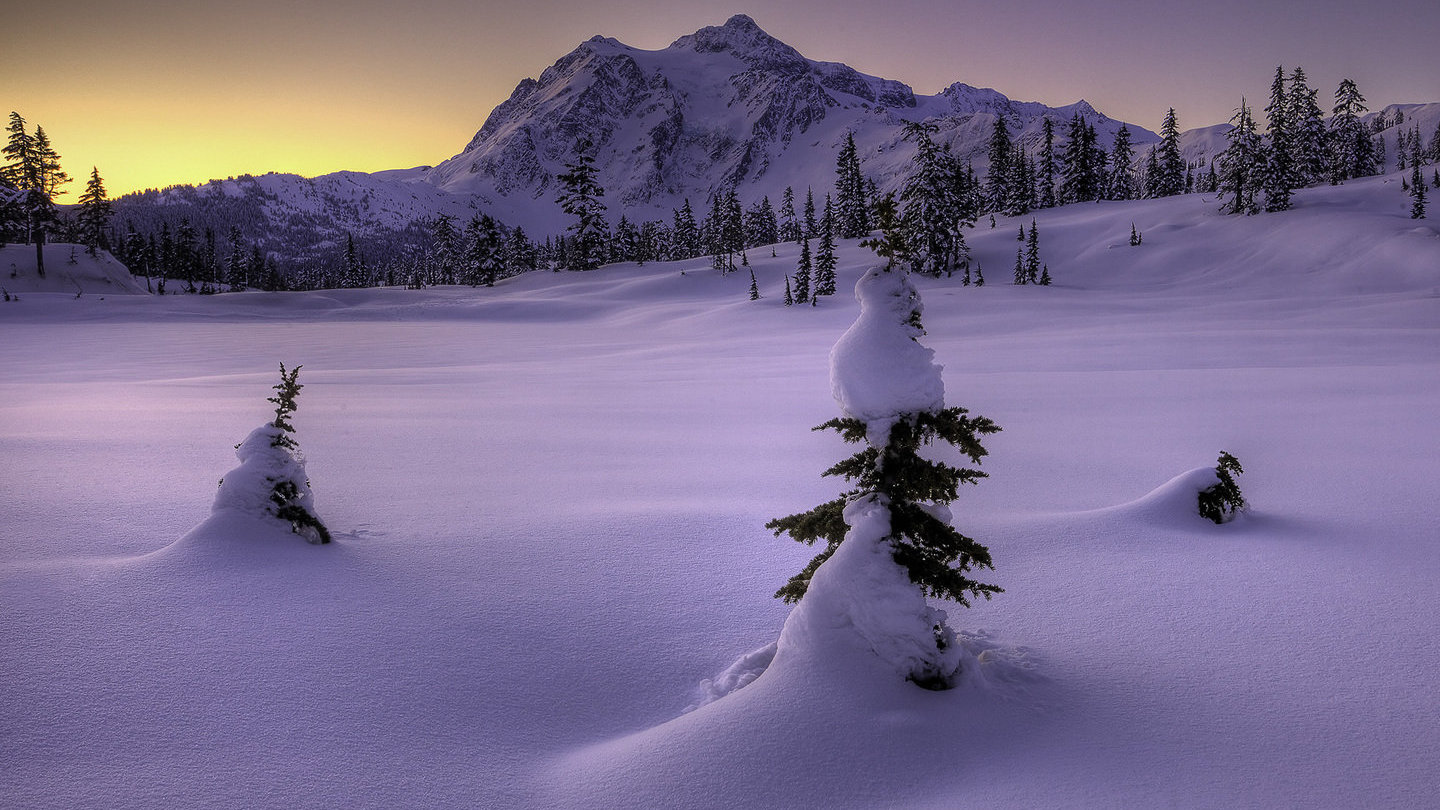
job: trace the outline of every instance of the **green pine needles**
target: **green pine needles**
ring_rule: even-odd
[[[1243,473],[1243,469],[1237,458],[1227,452],[1223,452],[1219,455],[1215,472],[1220,481],[1198,494],[1198,514],[1220,525],[1233,519],[1235,515],[1246,508],[1247,504],[1233,475]]]
[[[270,498],[275,516],[290,523],[293,532],[304,537],[313,544],[324,544],[332,542],[329,530],[308,505],[308,493],[303,493],[295,481],[287,479],[273,480]],[[299,365],[287,372],[285,365],[280,363],[281,382],[274,386],[277,395],[266,399],[276,405],[276,417],[272,425],[277,429],[270,446],[292,455],[298,454],[298,445],[292,436],[295,430],[288,417],[299,408],[295,398],[304,386],[298,383]]]
[[[280,431],[272,441],[272,447],[283,447],[293,450],[299,447],[291,436],[295,431],[288,417],[297,410],[296,396],[304,386],[297,382],[298,374],[302,366],[297,366],[288,373],[282,361],[280,365],[281,382],[275,385],[276,396],[268,397],[267,401],[276,404],[276,417],[272,424]]]
[[[875,493],[887,500],[891,516],[893,559],[906,568],[912,582],[921,587],[928,596],[951,599],[968,607],[972,596],[988,598],[1004,589],[968,578],[965,573],[975,567],[994,568],[987,548],[949,526],[946,505],[957,497],[960,483],[975,483],[987,474],[975,469],[955,467],[921,457],[918,449],[938,439],[955,446],[975,464],[986,454],[979,437],[1001,431],[989,418],[969,416],[965,407],[950,407],[937,412],[921,412],[904,416],[895,423],[883,448],[870,445],[824,472],[825,476],[840,475],[858,485],[837,498],[807,511],[769,521],[765,527],[808,545],[824,539],[826,548],[774,594],[789,604],[802,599],[814,572],[835,552],[848,531],[842,512],[852,498]],[[847,443],[867,442],[867,426],[862,420],[836,417],[813,430],[835,429]]]

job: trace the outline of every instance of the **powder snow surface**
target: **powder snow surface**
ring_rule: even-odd
[[[987,438],[986,479],[953,503],[956,525],[991,548],[1003,594],[968,610],[947,606],[971,673],[957,690],[927,693],[858,655],[764,661],[792,609],[770,597],[815,551],[769,534],[763,522],[833,498],[841,483],[818,474],[854,449],[811,427],[834,416],[826,357],[858,315],[848,295],[789,309],[779,303],[797,248],[750,251],[765,299],[748,302],[749,274],[719,278],[702,261],[520,277],[489,288],[148,297],[27,293],[0,312],[0,805],[6,808],[389,807],[1423,807],[1440,793],[1440,544],[1440,453],[1440,238],[1434,220],[1411,221],[1398,175],[1299,192],[1293,212],[1225,218],[1207,196],[1072,206],[1035,215],[1053,288],[1004,285],[1020,220],[966,233],[990,285],[921,279],[928,344],[944,371],[948,403],[994,419],[1005,431]],[[311,547],[275,521],[209,511],[238,439],[266,418],[277,362],[306,365],[296,436],[335,543]],[[1222,449],[1240,458],[1249,512],[1219,527],[1193,513],[1193,495]],[[840,285],[853,284],[875,259],[849,242],[841,247]],[[1145,241],[1127,246],[1132,221]]]

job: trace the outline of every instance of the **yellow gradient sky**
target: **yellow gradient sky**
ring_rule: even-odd
[[[676,0],[662,5],[594,0],[380,2],[376,0],[208,2],[114,1],[31,3],[7,11],[0,32],[0,105],[45,128],[75,182],[61,202],[73,202],[92,165],[98,167],[112,197],[139,189],[275,170],[310,175],[346,169],[369,171],[438,163],[461,150],[497,103],[583,40],[598,32],[641,48],[662,48],[675,38],[741,11],[812,59],[845,62],[863,71],[908,82],[920,93],[935,93],[954,80],[997,89],[1013,98],[1063,105],[1084,97],[1105,113],[1156,130],[1167,106],[1176,107],[1183,128],[1224,122],[1243,94],[1262,108],[1275,64],[1304,65],[1325,106],[1341,77],[1354,77],[1374,108],[1397,102],[1440,101],[1440,1],[1394,0],[1379,7],[1335,0],[1258,2],[1179,0],[1173,2],[1016,0],[1004,3],[855,0],[755,3],[729,8],[700,0]]]

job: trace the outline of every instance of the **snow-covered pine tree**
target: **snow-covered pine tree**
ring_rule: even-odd
[[[77,223],[81,240],[91,255],[96,255],[106,240],[106,231],[113,207],[106,195],[105,189],[97,168],[92,167],[92,173],[84,191],[78,201]]]
[[[1108,178],[1106,198],[1113,200],[1130,200],[1136,196],[1135,182],[1133,165],[1134,161],[1134,152],[1131,143],[1131,133],[1123,123],[1115,136],[1109,160],[1111,168]]]
[[[802,233],[794,240],[798,242],[801,238],[813,238],[817,233],[819,227],[816,217],[816,209],[813,196],[813,189],[807,186],[807,193],[804,208],[804,216]]]
[[[673,212],[672,240],[674,253],[673,259],[685,259],[694,258],[701,255],[699,228],[689,201],[687,197],[680,209]]]
[[[1036,222],[1032,219],[1027,237],[1026,248],[1025,273],[1027,282],[1033,284],[1040,283],[1040,264],[1038,244],[1038,230]]]
[[[1233,476],[1244,472],[1238,459],[1227,452],[1222,452],[1218,458],[1215,473],[1219,482],[1201,491],[1198,496],[1198,510],[1200,515],[1218,524],[1232,520],[1236,514],[1246,509],[1247,504]]]
[[[1264,162],[1261,183],[1266,198],[1265,210],[1272,212],[1287,210],[1291,205],[1291,197],[1295,188],[1301,184],[1294,157],[1294,124],[1289,117],[1289,103],[1283,66],[1277,66],[1272,84],[1269,103],[1265,110],[1267,117],[1267,141],[1264,145]]]
[[[997,115],[988,145],[988,155],[989,165],[985,181],[985,204],[991,211],[1002,212],[1009,207],[1011,199],[1010,183],[1012,178],[1011,162],[1014,156],[1014,147],[1004,115]]]
[[[810,296],[810,283],[813,271],[812,256],[809,239],[802,240],[800,255],[794,278],[794,300],[798,303],[807,303]]]
[[[1056,157],[1054,147],[1054,126],[1053,119],[1046,115],[1043,120],[1043,136],[1039,174],[1039,207],[1044,208],[1054,207],[1057,203],[1055,174],[1056,170]],[[1121,129],[1125,131],[1128,140],[1128,130]]]
[[[975,483],[986,475],[977,469],[953,467],[921,456],[920,449],[938,440],[953,445],[974,464],[986,454],[980,439],[1000,429],[990,420],[944,404],[944,385],[932,351],[918,341],[924,333],[919,292],[898,264],[894,249],[902,240],[891,231],[869,241],[875,249],[891,248],[885,265],[865,272],[855,288],[861,315],[831,351],[832,388],[842,415],[816,428],[834,430],[847,442],[865,445],[861,451],[829,468],[824,475],[841,475],[854,485],[838,498],[806,511],[768,522],[767,528],[809,545],[823,539],[825,548],[775,594],[786,601],[799,603],[781,635],[777,657],[805,639],[790,633],[817,620],[826,626],[841,627],[902,677],[932,690],[955,685],[962,656],[944,612],[928,605],[926,597],[950,599],[968,607],[973,597],[989,598],[1003,589],[970,578],[971,569],[993,568],[989,549],[951,527],[950,505],[962,483]],[[881,218],[881,229],[895,221],[893,215]]]
[[[1329,141],[1331,145],[1331,183],[1342,182],[1347,179],[1370,175],[1373,158],[1373,147],[1369,132],[1359,118],[1368,108],[1353,79],[1345,78],[1335,92],[1335,105],[1332,112]]]
[[[793,306],[794,300],[792,293],[792,288],[788,274],[785,278],[785,293],[783,301],[785,307]]]
[[[1160,196],[1160,171],[1157,150],[1153,145],[1148,151],[1143,171],[1142,185],[1144,198],[1151,199]]]
[[[870,232],[870,228],[865,179],[862,174],[853,133],[848,133],[837,158],[837,172],[835,201],[841,238],[861,238]],[[813,224],[813,203],[808,206],[810,219]]]
[[[1052,286],[1052,278],[1048,270],[1048,265],[1044,265],[1038,281],[1039,286]]]
[[[749,291],[749,300],[753,301],[760,300],[761,296],[759,291],[758,284],[753,268],[750,271],[750,275],[751,279]]]
[[[297,395],[304,386],[297,382],[300,365],[287,372],[283,363],[280,367],[282,381],[273,387],[277,395],[266,399],[276,405],[275,419],[255,430],[236,447],[236,454],[242,464],[224,475],[211,512],[235,511],[257,517],[268,517],[287,523],[292,531],[313,544],[331,543],[330,532],[315,512],[312,492],[289,416],[297,410]]]
[[[1298,66],[1290,73],[1286,117],[1290,124],[1292,153],[1299,186],[1304,186],[1327,179],[1329,172],[1326,144],[1327,136],[1323,114],[1317,102],[1318,91],[1309,87],[1304,69]]]
[[[900,223],[903,238],[909,243],[913,270],[935,277],[952,272],[962,259],[957,253],[958,239],[963,223],[959,202],[955,195],[955,175],[957,168],[948,151],[940,148],[930,137],[934,125],[908,123],[905,129],[905,139],[915,139],[917,147],[911,170],[902,188],[900,198],[904,206]]]
[[[1242,104],[1231,120],[1232,127],[1227,135],[1228,146],[1221,156],[1220,194],[1230,199],[1223,202],[1220,210],[1225,213],[1254,215],[1259,212],[1257,195],[1263,158],[1261,143],[1247,104],[1242,97]]]
[[[1161,133],[1161,141],[1157,154],[1158,172],[1154,182],[1155,198],[1180,194],[1183,190],[1185,163],[1180,153],[1178,121],[1174,108],[1169,108],[1162,124]]]
[[[576,218],[569,230],[574,236],[572,249],[568,256],[568,269],[582,271],[592,270],[599,266],[606,240],[604,236],[609,227],[604,220],[605,205],[601,202],[604,192],[597,179],[598,172],[591,154],[592,144],[583,138],[576,146],[574,162],[565,163],[565,171],[556,177],[564,187],[557,200],[566,214]]]
[[[1017,247],[1016,258],[1014,263],[1013,274],[1013,285],[1023,285],[1028,283],[1028,276],[1024,267],[1023,254],[1023,247]]]
[[[1412,163],[1412,171],[1410,185],[1410,194],[1412,202],[1410,215],[1412,219],[1426,219],[1426,201],[1427,195],[1426,186],[1419,160]]]
[[[796,212],[793,188],[787,185],[782,198],[782,203],[779,215],[779,234],[781,242],[798,242],[801,237],[800,226]]]
[[[815,296],[836,294],[837,285],[836,272],[837,260],[835,239],[833,233],[833,207],[830,195],[827,194],[820,230],[820,244],[815,260]]]

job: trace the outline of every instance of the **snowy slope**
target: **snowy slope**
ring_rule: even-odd
[[[120,298],[31,293],[0,312],[0,497],[6,505],[0,524],[0,806],[32,808],[198,806],[285,807],[1419,807],[1436,795],[1440,612],[1435,397],[1440,391],[1440,237],[1433,220],[1411,221],[1397,175],[1299,192],[1293,212],[1224,218],[1204,196],[1050,209],[1035,217],[1054,288],[1008,286],[1018,221],[967,234],[989,284],[920,279],[928,344],[943,370],[946,401],[997,420],[984,480],[954,503],[957,528],[989,545],[1004,594],[950,618],[978,663],[962,688],[938,694],[825,659],[775,670],[693,711],[733,661],[776,641],[790,609],[768,596],[814,553],[768,533],[764,521],[833,498],[841,483],[818,474],[849,451],[811,426],[836,415],[826,358],[858,313],[848,293],[787,310],[779,298],[796,249],[750,252],[765,299],[747,301],[748,274],[717,277],[703,261],[517,277],[494,287]],[[283,529],[203,523],[237,442],[268,414],[279,361],[304,364],[296,426],[318,506],[337,542],[313,547]],[[1222,527],[1187,511],[1188,475],[1223,449],[1241,458],[1250,513]],[[873,258],[842,244],[841,291],[849,290]],[[1142,247],[1126,243],[1132,221],[1145,233]]]
[[[91,256],[84,246],[65,243],[53,243],[44,246],[46,276],[39,276],[34,245],[7,245],[0,248],[0,287],[12,294],[36,292],[62,292],[72,294],[145,294],[144,285],[133,278],[127,268],[106,251]]]

